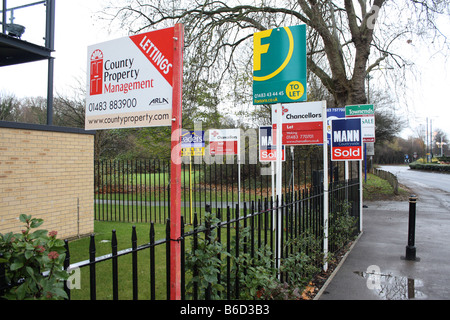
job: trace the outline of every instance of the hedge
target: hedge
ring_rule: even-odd
[[[441,172],[450,173],[450,165],[444,164],[430,163],[426,163],[422,164],[420,163],[414,162],[408,165],[411,169],[424,170],[433,171],[437,171]]]

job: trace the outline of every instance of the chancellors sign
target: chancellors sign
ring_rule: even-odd
[[[173,59],[173,45],[174,27],[121,38],[97,44],[88,47],[88,66],[85,127],[87,130],[158,126],[170,126],[172,117]]]

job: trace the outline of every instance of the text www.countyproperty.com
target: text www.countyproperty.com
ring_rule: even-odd
[[[88,119],[88,123],[91,125],[96,124],[114,124],[122,126],[126,126],[128,124],[133,124],[140,123],[144,122],[150,124],[155,121],[167,121],[170,117],[169,113],[162,113],[150,114],[145,114],[138,115],[120,116],[118,115],[113,117],[109,116],[106,116],[102,118],[92,119]]]

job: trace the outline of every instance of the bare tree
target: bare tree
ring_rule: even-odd
[[[194,66],[192,80],[203,79],[207,81],[212,79],[229,80],[228,85],[239,84],[240,88],[229,91],[239,94],[240,98],[244,97],[243,91],[251,91],[251,39],[254,32],[283,26],[304,24],[308,26],[307,46],[309,51],[307,61],[309,71],[318,78],[333,98],[335,106],[366,103],[367,99],[365,88],[366,76],[383,62],[390,67],[403,68],[409,64],[397,50],[397,42],[407,43],[413,34],[423,37],[443,37],[435,23],[437,15],[448,15],[449,0],[410,0],[406,1],[366,0],[300,0],[294,1],[284,0],[224,1],[208,0],[160,1],[130,0],[124,7],[122,0],[118,6],[111,5],[107,11],[112,21],[120,22],[121,27],[129,27],[133,33],[171,25],[176,22],[184,23],[186,31],[186,55]]]
[[[16,121],[17,117],[19,101],[14,95],[3,94],[5,95],[0,95],[0,120],[7,121]]]

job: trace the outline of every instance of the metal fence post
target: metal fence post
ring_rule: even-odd
[[[409,212],[408,235],[408,243],[406,247],[406,253],[404,259],[406,260],[419,261],[420,259],[416,257],[415,236],[416,213],[416,208],[417,196],[413,195],[411,195],[409,199]]]

